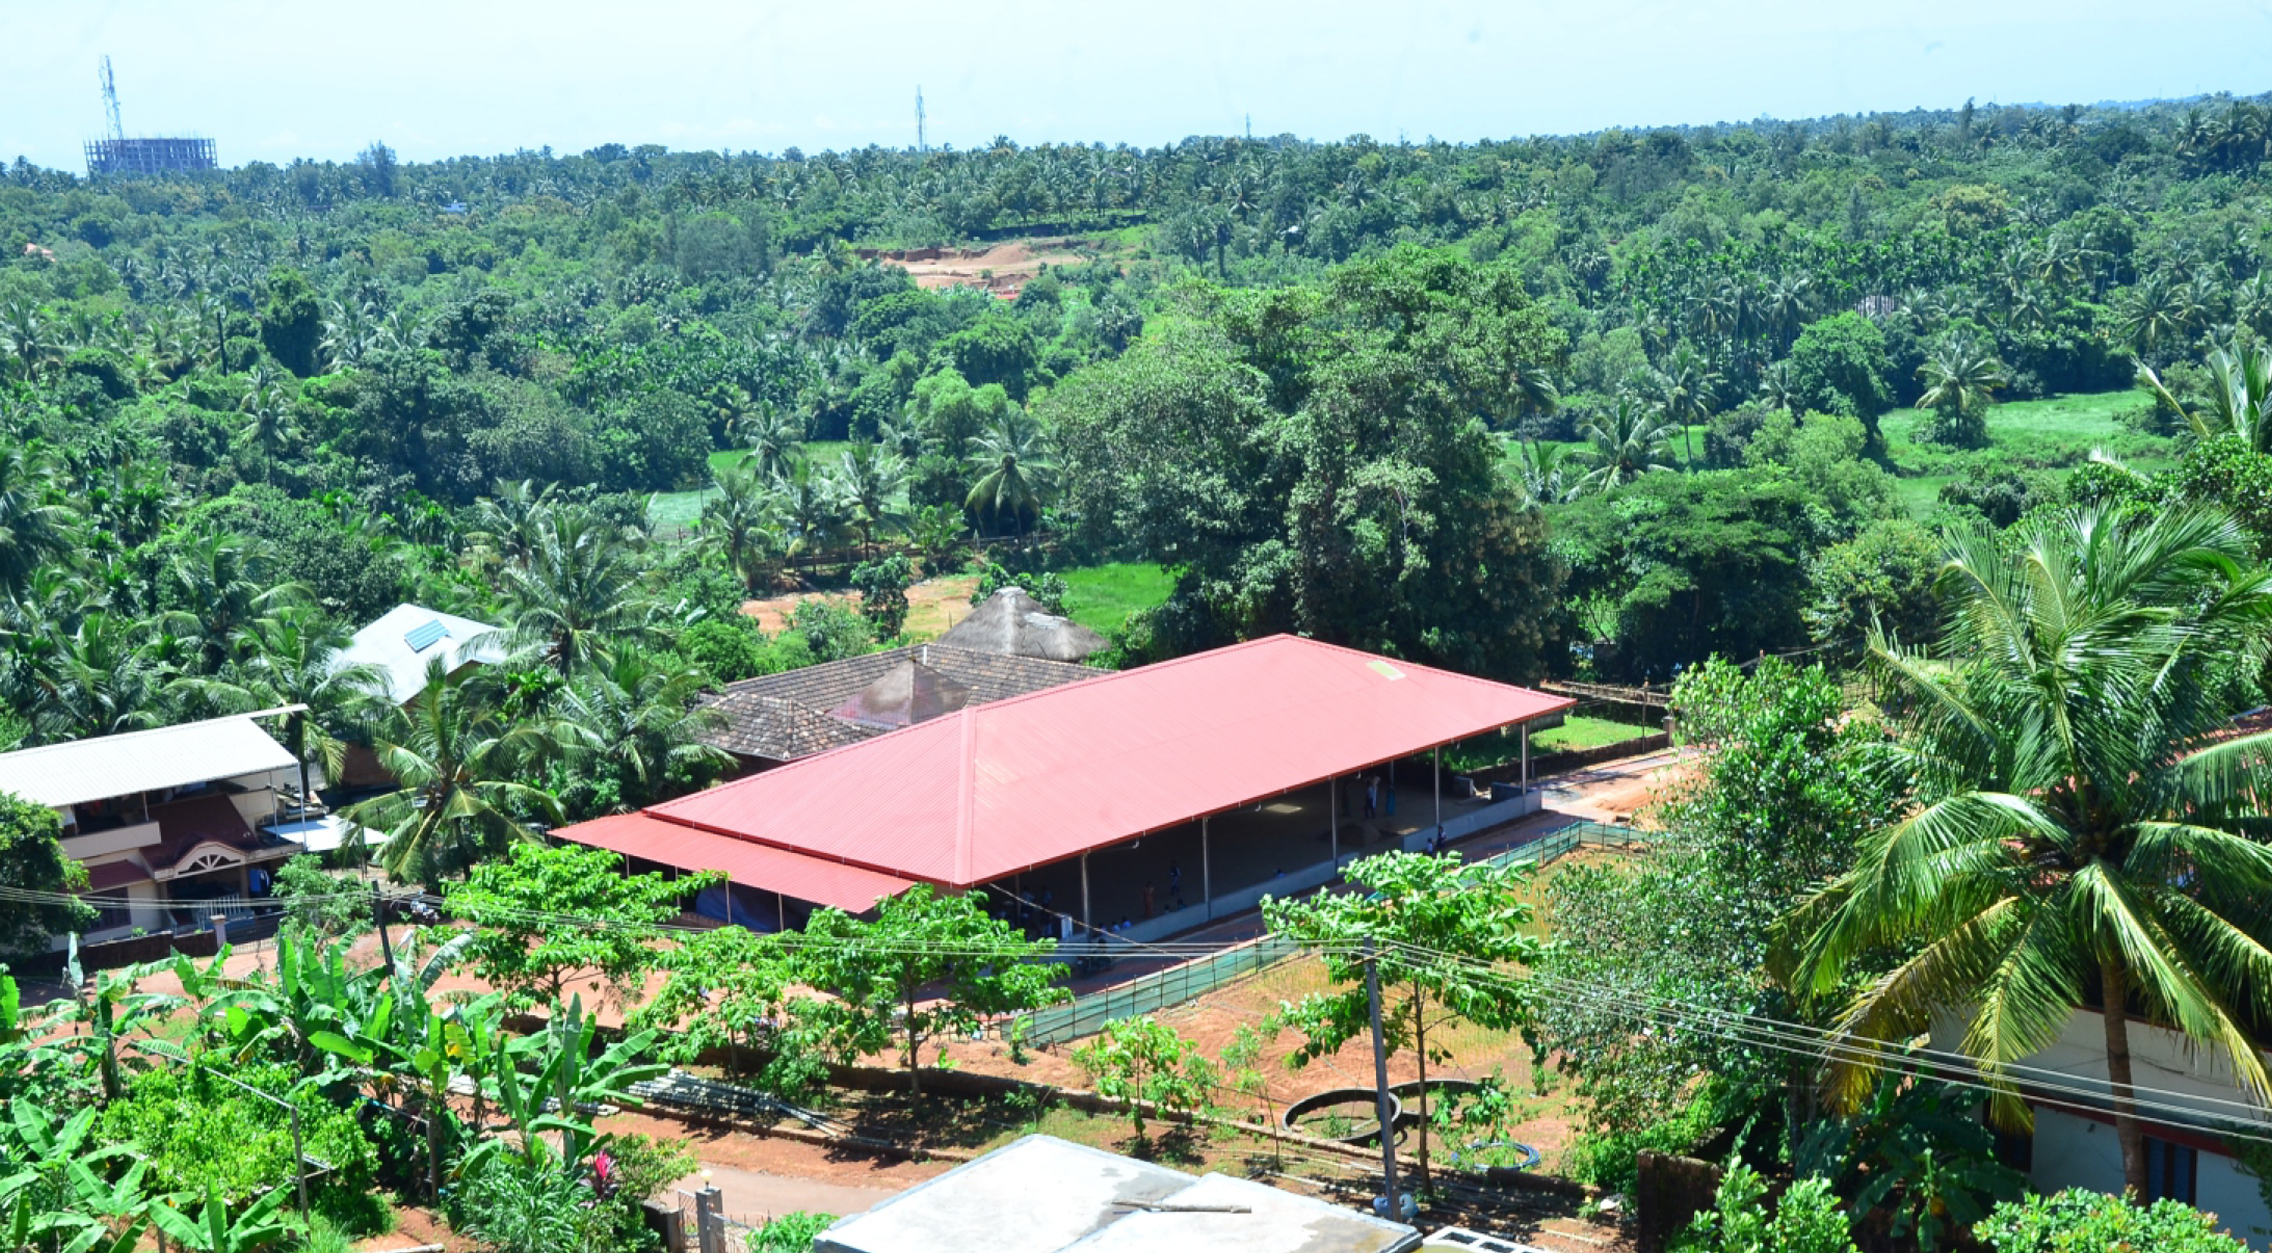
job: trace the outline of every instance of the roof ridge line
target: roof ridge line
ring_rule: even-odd
[[[971,880],[972,844],[975,837],[974,824],[976,762],[975,757],[975,720],[972,709],[968,706],[954,713],[961,726],[959,747],[958,794],[955,840],[955,863],[956,883],[967,883]]]

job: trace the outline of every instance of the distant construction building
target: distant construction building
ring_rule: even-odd
[[[216,143],[211,139],[194,137],[125,138],[110,59],[106,54],[102,60],[100,78],[109,128],[107,137],[86,143],[85,150],[89,178],[111,175],[145,175],[217,169]]]
[[[203,138],[112,138],[88,142],[85,146],[88,173],[90,177],[109,175],[143,175],[217,169],[216,141]]]

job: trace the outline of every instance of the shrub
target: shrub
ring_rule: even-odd
[[[1722,1178],[1713,1209],[1697,1215],[1675,1245],[1675,1253],[1855,1253],[1847,1220],[1827,1180],[1815,1176],[1799,1181],[1787,1190],[1770,1213],[1765,1203],[1767,1185],[1757,1171],[1736,1161]]]
[[[818,1235],[834,1221],[835,1216],[799,1211],[772,1220],[759,1230],[748,1247],[750,1253],[810,1253]]]
[[[2246,1244],[2216,1229],[2216,1217],[2170,1199],[2159,1200],[2150,1207],[2133,1206],[2120,1197],[2077,1189],[2049,1195],[2032,1195],[2023,1201],[2002,1203],[1974,1228],[1974,1234],[1998,1253],[2207,1253],[2242,1253]]]
[[[168,1068],[143,1073],[133,1080],[128,1098],[106,1108],[100,1123],[102,1141],[132,1144],[151,1162],[153,1181],[164,1191],[201,1195],[209,1190],[233,1206],[273,1187],[289,1186],[294,1177],[292,1132],[284,1111],[203,1071]],[[297,1100],[306,1155],[330,1164],[332,1170],[310,1183],[311,1208],[343,1229],[363,1234],[383,1230],[390,1217],[377,1188],[378,1153],[351,1112],[305,1095]],[[297,1077],[288,1068],[271,1066],[236,1070],[235,1079],[281,1097],[290,1091]]]

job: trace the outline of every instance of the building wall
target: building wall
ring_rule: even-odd
[[[2060,1111],[2036,1109],[2030,1182],[2040,1192],[2055,1192],[2074,1187],[2110,1193],[2120,1193],[2124,1186],[2119,1146],[2113,1127]]]
[[[2119,1143],[2113,1125],[2065,1113],[2037,1108],[2030,1186],[2045,1193],[2075,1188],[2118,1194],[2124,1189]],[[2266,1204],[2258,1179],[2244,1170],[2234,1157],[2202,1149],[2197,1158],[2195,1205],[2199,1209],[2216,1215],[2221,1225],[2256,1249],[2272,1249],[2272,1206]]]

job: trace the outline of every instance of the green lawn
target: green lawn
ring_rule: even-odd
[[[1999,460],[2024,468],[2064,468],[2084,463],[2093,449],[2102,449],[2144,473],[2164,469],[2171,463],[2172,440],[2135,432],[2122,424],[2119,416],[2147,402],[2137,391],[2126,389],[2112,392],[2064,395],[2042,400],[2017,401],[1996,405],[1987,415],[1991,449],[1979,452],[1957,452],[1918,442],[1916,436],[1928,416],[1924,411],[1905,409],[1886,414],[1880,421],[1895,474],[1897,497],[1913,516],[1923,518],[1939,507],[1940,488],[1980,469],[1983,463]],[[1675,464],[1686,460],[1691,446],[1699,460],[1703,456],[1705,427],[1690,427],[1686,442],[1676,435],[1672,444]],[[1520,441],[1504,436],[1503,465],[1513,474],[1521,449]],[[1567,454],[1582,451],[1582,443],[1560,444]]]
[[[1651,734],[1660,729],[1584,716],[1569,715],[1561,726],[1533,733],[1531,740],[1534,752],[1548,752],[1597,748]]]
[[[699,519],[703,502],[710,489],[704,489],[650,494],[648,522],[660,538],[671,539],[676,537],[676,528],[692,528]],[[841,453],[853,446],[851,441],[812,441],[802,445],[805,455],[822,468],[832,468],[837,464]],[[716,473],[732,469],[739,465],[746,449],[726,449],[712,452],[708,459],[711,472]]]
[[[1107,635],[1121,627],[1132,613],[1164,603],[1173,588],[1173,577],[1159,566],[1143,563],[1112,563],[1059,571],[1069,588],[1066,599],[1068,615],[1083,625]]]

